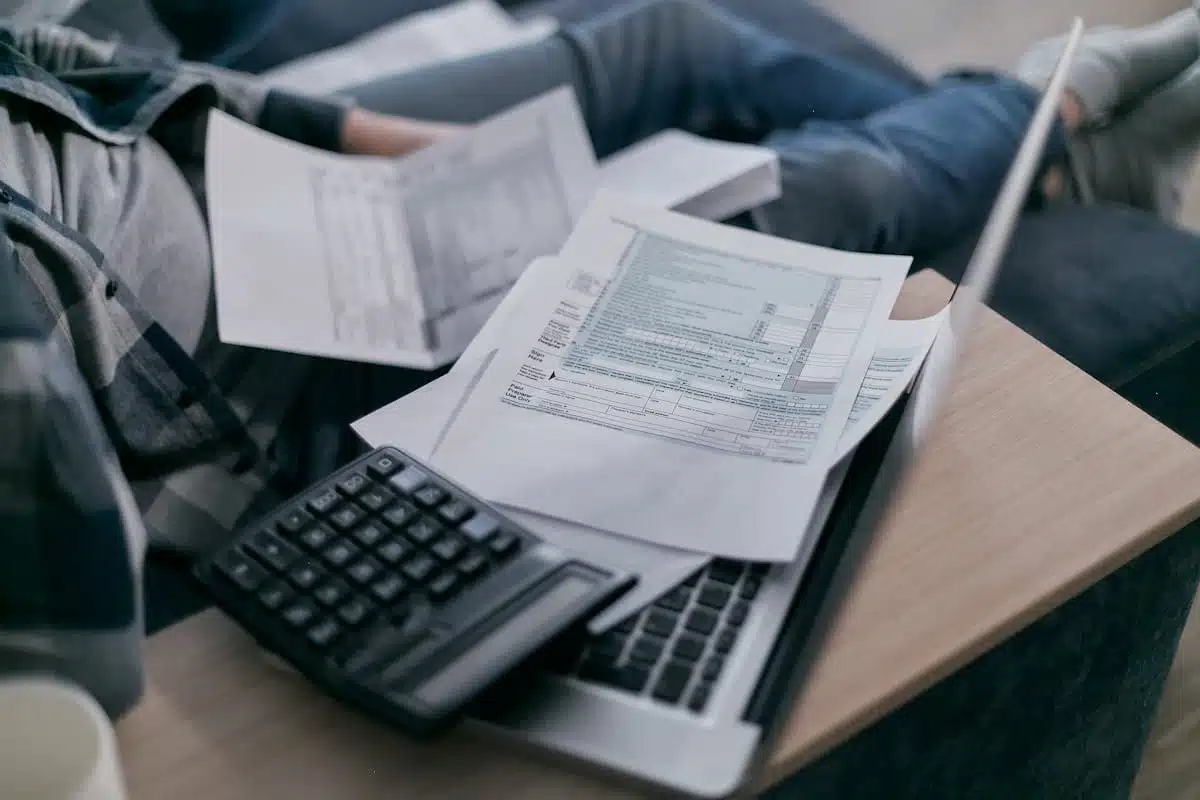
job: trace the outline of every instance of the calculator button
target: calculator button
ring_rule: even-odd
[[[246,546],[251,552],[279,573],[285,571],[300,557],[300,553],[294,548],[283,540],[273,534],[260,531],[248,539]]]
[[[442,573],[431,582],[428,587],[429,595],[436,601],[441,601],[449,598],[459,587],[459,579],[457,574],[448,571]]]
[[[440,559],[447,562],[453,561],[463,553],[465,547],[462,541],[453,536],[445,536],[431,548],[433,553]]]
[[[261,605],[269,610],[277,610],[292,598],[293,593],[284,583],[276,581],[263,588],[259,593],[258,598]]]
[[[338,610],[338,617],[348,626],[354,627],[360,625],[371,616],[371,607],[364,601],[360,598],[353,598],[342,605]]]
[[[386,537],[386,531],[381,525],[375,522],[371,521],[360,526],[353,532],[352,536],[358,543],[364,547],[369,548],[373,547]]]
[[[337,485],[338,490],[345,495],[353,497],[362,492],[370,486],[369,480],[361,473],[355,472],[340,480]]]
[[[457,567],[459,572],[469,579],[473,578],[480,575],[486,571],[488,562],[484,556],[477,552],[471,552],[465,556],[458,562]]]
[[[460,531],[476,541],[483,541],[499,530],[499,522],[493,517],[485,513],[479,513],[460,526]]]
[[[309,499],[307,505],[308,509],[314,513],[323,516],[331,512],[341,501],[341,497],[335,488],[330,488]]]
[[[325,547],[333,538],[333,533],[323,526],[318,525],[305,531],[300,537],[301,544],[312,551],[319,551]]]
[[[316,609],[308,600],[300,600],[287,607],[282,613],[283,619],[291,626],[295,628],[300,628],[306,626],[316,617],[317,613]]]
[[[405,563],[402,568],[403,573],[408,577],[415,582],[421,582],[427,579],[438,567],[437,563],[429,556],[422,553]]]
[[[389,484],[398,491],[409,496],[430,482],[430,477],[425,471],[412,465],[397,474],[392,475],[389,479]]]
[[[393,474],[403,466],[400,460],[394,456],[387,454],[380,454],[369,460],[367,468],[369,473],[380,479],[384,479]]]
[[[378,576],[381,570],[381,564],[369,556],[356,562],[346,570],[346,574],[353,580],[361,584],[368,584]]]
[[[386,507],[395,500],[395,495],[382,487],[376,486],[365,492],[356,498],[358,503],[365,507],[370,511],[374,512],[378,512]]]
[[[471,505],[464,501],[459,499],[452,499],[445,503],[438,509],[438,513],[443,519],[452,524],[460,524],[469,518],[473,512]]]
[[[395,529],[401,528],[414,518],[417,512],[411,506],[401,503],[388,508],[382,515],[383,520],[390,526]]]
[[[324,550],[322,554],[325,561],[335,568],[341,568],[356,556],[359,551],[352,545],[347,542],[341,541],[335,541]]]
[[[279,518],[278,527],[281,533],[290,536],[295,536],[300,533],[313,522],[313,517],[307,512],[302,509],[296,508],[285,513]]]
[[[398,539],[393,538],[385,542],[378,547],[375,552],[378,557],[384,562],[390,565],[394,565],[398,563],[411,551],[410,547]]]
[[[341,633],[341,629],[337,622],[332,619],[324,619],[312,627],[309,631],[307,637],[310,643],[319,648],[323,649],[333,644]]]
[[[361,522],[365,516],[365,512],[360,507],[353,503],[346,503],[333,512],[329,518],[331,524],[338,530],[344,532],[349,531]]]
[[[249,592],[257,590],[268,578],[267,572],[256,563],[235,549],[231,549],[219,556],[215,564],[222,574],[242,590]]]
[[[759,578],[753,576],[746,579],[742,584],[739,590],[740,597],[746,600],[753,600],[758,593],[761,587],[761,582]]]
[[[507,557],[515,554],[519,547],[519,543],[516,537],[503,532],[496,535],[488,542],[488,546],[492,553],[499,557]]]
[[[372,584],[371,589],[371,593],[375,599],[384,604],[390,604],[404,592],[406,585],[403,579],[396,575],[392,574],[384,577]]]
[[[419,545],[427,545],[439,536],[442,530],[441,526],[430,518],[422,517],[408,527],[406,534],[410,540]]]
[[[717,653],[724,655],[731,651],[736,640],[736,631],[727,628],[718,635],[715,647]]]
[[[422,505],[429,508],[436,506],[444,500],[448,495],[441,489],[434,485],[427,485],[415,492],[413,497]]]
[[[314,591],[313,595],[319,604],[329,607],[336,607],[350,597],[350,590],[344,583],[336,579],[332,579],[322,584]]]
[[[715,681],[719,676],[723,667],[724,659],[721,655],[712,655],[705,664],[702,673],[703,680],[710,682]]]
[[[321,568],[309,559],[303,559],[289,571],[289,578],[292,584],[302,590],[308,590],[318,583],[326,574]]]

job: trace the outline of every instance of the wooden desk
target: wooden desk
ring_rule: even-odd
[[[779,781],[1200,515],[1200,452],[991,312],[982,321],[945,416],[875,539],[771,764],[770,781]],[[432,745],[417,745],[333,704],[303,682],[268,666],[245,636],[216,612],[208,612],[155,636],[148,644],[149,688],[143,704],[118,727],[127,779],[136,800],[276,798],[630,797],[631,790],[464,731]],[[945,301],[950,285],[933,274],[921,274],[907,283],[897,314],[910,317],[931,313]]]

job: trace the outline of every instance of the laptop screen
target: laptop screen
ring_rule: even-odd
[[[778,639],[751,704],[750,717],[757,717],[763,729],[753,764],[747,770],[743,787],[747,790],[757,782],[785,729],[798,693],[860,558],[884,515],[904,472],[908,469],[950,389],[953,370],[966,345],[970,332],[995,282],[1017,222],[1041,168],[1044,152],[1058,114],[1068,74],[1083,32],[1082,20],[1076,20],[1055,72],[1030,123],[964,275],[951,300],[949,321],[937,338],[911,394],[863,444],[851,462],[836,506],[822,534],[822,540],[788,612],[788,621]],[[772,709],[758,717],[754,707]]]

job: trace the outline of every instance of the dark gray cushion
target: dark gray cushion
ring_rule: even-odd
[[[1068,359],[1195,441],[1200,443],[1200,408],[1193,399],[1200,386],[1200,371],[1195,368],[1200,339],[1200,239],[1145,212],[1113,206],[1087,208],[1064,206],[1026,215],[1020,223],[990,302],[999,312]],[[974,246],[972,239],[920,265],[934,267],[952,279],[960,278]]]

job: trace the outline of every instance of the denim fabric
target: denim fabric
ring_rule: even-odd
[[[949,77],[923,91],[827,57],[813,55],[714,6],[688,0],[655,0],[624,7],[563,30],[562,34],[531,45],[377,81],[349,92],[361,105],[393,113],[458,122],[473,122],[564,83],[575,88],[598,155],[603,156],[665,128],[679,128],[703,135],[760,142],[780,153],[784,197],[766,209],[765,218],[773,231],[787,237],[846,249],[898,253],[928,252],[962,237],[984,220],[1036,106],[1037,93],[1013,80],[987,75]],[[1050,146],[1050,157],[1061,156],[1064,140],[1059,133]]]

